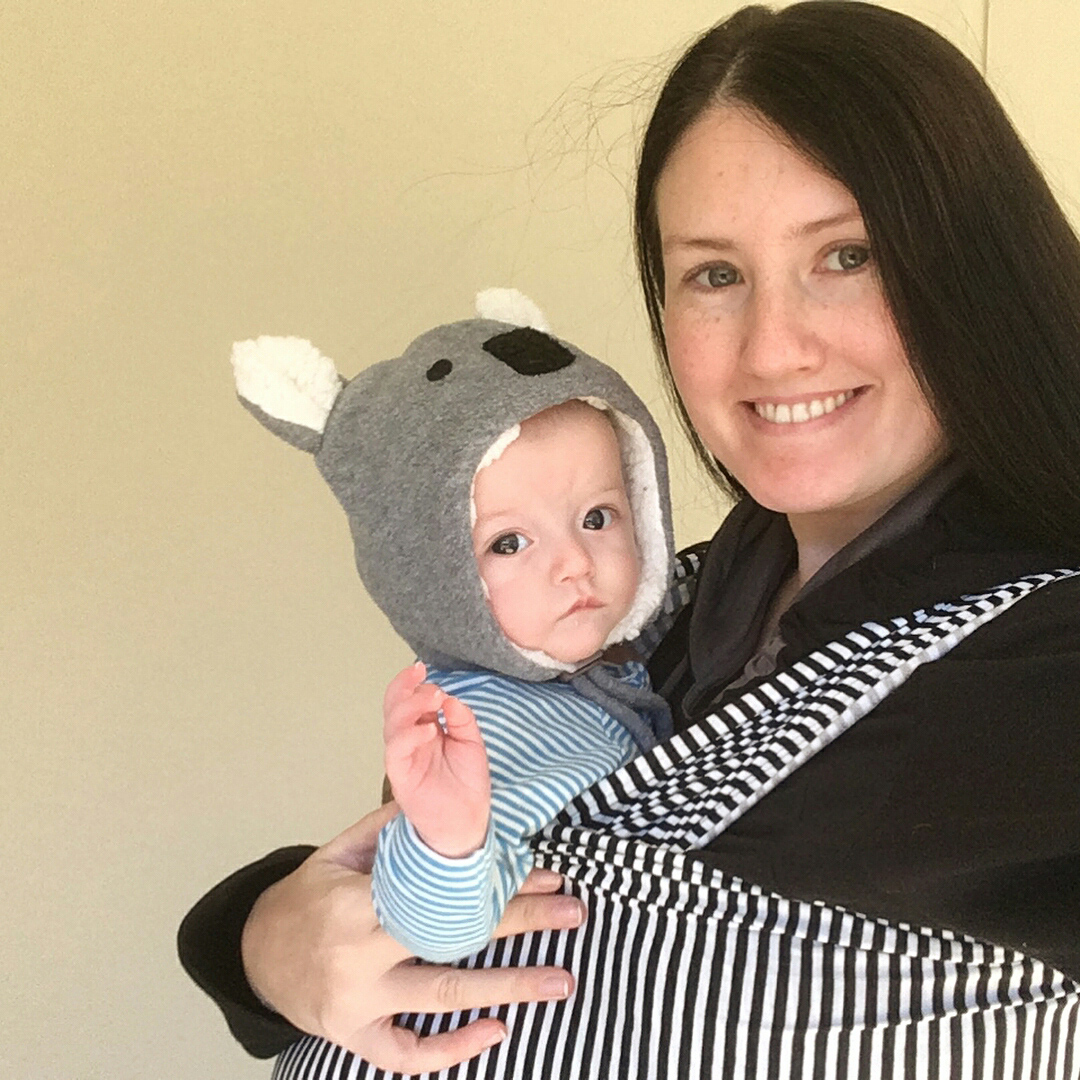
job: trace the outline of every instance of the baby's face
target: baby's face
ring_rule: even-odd
[[[521,432],[498,459],[478,472],[474,485],[475,524],[471,535],[480,575],[486,586],[490,608],[507,638],[522,648],[540,650],[559,662],[577,664],[595,657],[634,601],[639,579],[639,559],[616,435],[605,414],[581,402],[571,402],[545,411],[521,424]]]

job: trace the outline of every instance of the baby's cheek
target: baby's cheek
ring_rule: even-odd
[[[518,582],[507,580],[489,580],[487,584],[487,602],[490,610],[505,630],[508,624],[518,622],[521,609],[527,605],[525,592]]]
[[[640,581],[640,561],[634,548],[625,546],[618,551],[612,553],[607,562],[612,576],[608,585],[621,600],[624,607],[628,609],[636,594]]]
[[[498,560],[489,554],[477,558],[477,568],[485,596],[490,597],[501,585],[505,576]]]

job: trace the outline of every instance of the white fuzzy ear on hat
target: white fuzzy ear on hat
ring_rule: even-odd
[[[334,364],[307,340],[295,337],[277,337],[264,335],[252,340],[239,341],[233,345],[231,359],[238,394],[271,417],[322,433],[330,412],[343,384]]]
[[[507,323],[515,326],[530,327],[545,333],[551,332],[546,319],[539,307],[529,298],[514,288],[489,288],[478,293],[476,297],[476,310],[478,317]]]

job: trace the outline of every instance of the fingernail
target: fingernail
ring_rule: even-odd
[[[569,981],[566,975],[552,975],[543,979],[540,989],[543,997],[550,1000],[563,999],[569,995]]]
[[[484,1049],[489,1048],[496,1045],[504,1040],[507,1034],[507,1029],[503,1027],[490,1033],[484,1044]]]
[[[576,898],[567,896],[556,903],[554,913],[556,921],[555,928],[574,928],[580,926],[585,921],[586,911],[584,904]]]
[[[562,875],[555,871],[544,868],[534,868],[533,873],[536,884],[542,888],[555,888],[562,884]]]

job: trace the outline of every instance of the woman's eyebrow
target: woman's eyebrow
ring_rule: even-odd
[[[663,242],[662,250],[666,252],[675,249],[682,249],[701,250],[715,252],[724,252],[732,250],[737,246],[734,241],[724,238],[700,237],[702,238],[673,236]]]
[[[784,234],[784,239],[798,239],[813,235],[829,228],[856,223],[862,224],[862,216],[858,209],[847,209],[828,216],[791,226]],[[738,245],[735,241],[723,236],[704,236],[700,237],[675,235],[667,238],[663,243],[663,251],[669,251],[675,249],[699,250],[722,253],[736,249]]]
[[[862,225],[862,217],[860,212],[857,208],[844,211],[792,227],[785,235],[792,239],[806,237],[832,227],[850,224],[856,222]]]

